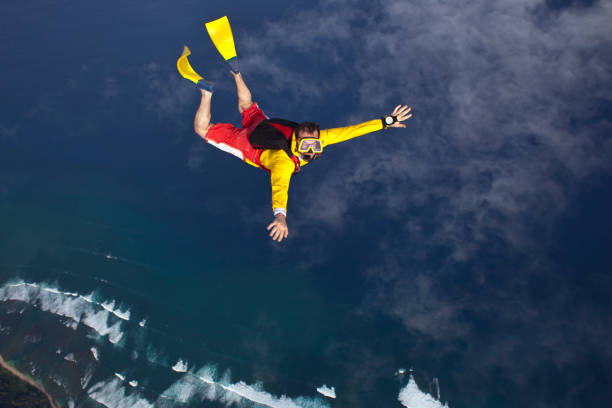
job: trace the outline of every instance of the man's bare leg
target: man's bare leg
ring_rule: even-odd
[[[194,121],[194,128],[196,133],[206,141],[206,135],[209,129],[214,125],[210,123],[211,115],[211,105],[212,93],[206,90],[200,89],[201,93],[201,102],[199,107],[196,113]]]
[[[234,77],[236,83],[238,100],[238,111],[241,113],[249,108],[253,104],[251,93],[249,89],[246,85],[240,73],[235,73],[232,71],[230,71]]]

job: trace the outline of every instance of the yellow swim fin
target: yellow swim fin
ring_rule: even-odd
[[[198,74],[197,74],[191,66],[188,60],[188,56],[192,53],[186,45],[184,47],[182,54],[179,58],[177,62],[177,68],[180,74],[185,78],[197,84],[199,80],[204,79]]]
[[[216,20],[206,23],[205,22],[206,29],[215,46],[221,55],[228,63],[234,72],[238,72],[237,57],[234,41],[230,25],[227,16],[224,16]]]
[[[210,82],[205,80],[198,74],[195,71],[191,66],[187,57],[192,53],[187,46],[184,46],[183,52],[177,61],[177,68],[180,74],[185,78],[197,84],[199,88],[203,89],[212,93],[213,91],[213,84]]]

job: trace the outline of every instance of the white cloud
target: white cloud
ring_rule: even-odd
[[[341,179],[326,179],[318,185],[316,196],[327,211],[312,213],[305,207],[298,210],[335,228],[355,206],[375,206],[392,217],[413,205],[428,207],[440,222],[430,244],[453,245],[456,259],[468,257],[490,231],[516,246],[529,245],[529,218],[539,217],[544,226],[556,218],[576,191],[571,187],[596,171],[609,171],[612,142],[603,136],[610,131],[610,121],[595,114],[600,100],[611,100],[612,44],[612,5],[601,2],[590,8],[571,9],[547,14],[542,11],[543,3],[536,0],[506,1],[417,2],[395,1],[385,2],[380,9],[365,9],[359,1],[322,1],[316,8],[270,24],[246,42],[254,57],[244,65],[298,100],[303,88],[311,89],[306,106],[335,98],[335,90],[316,83],[325,74],[314,62],[306,72],[293,73],[277,59],[271,64],[270,59],[289,47],[296,56],[313,55],[324,64],[334,62],[345,77],[340,86],[357,88],[358,101],[346,100],[347,111],[339,112],[348,123],[370,120],[403,101],[414,107],[414,115],[406,131],[391,130],[369,136],[357,146],[352,141],[332,149],[344,149],[343,159],[326,163]],[[377,186],[376,195],[370,192],[371,185]],[[403,220],[411,226],[419,220]],[[333,160],[330,153],[322,159]]]
[[[539,270],[554,270],[539,240],[575,198],[587,178],[610,172],[612,155],[611,120],[601,114],[601,103],[612,101],[612,3],[594,2],[592,6],[551,11],[540,0],[498,1],[420,2],[392,0],[371,8],[364,1],[321,1],[314,10],[298,13],[265,28],[248,42],[252,53],[283,63],[274,57],[293,45],[296,56],[317,55],[321,62],[293,76],[291,68],[279,67],[284,77],[276,85],[296,99],[294,88],[313,84],[326,73],[321,67],[334,61],[356,99],[345,101],[346,109],[337,112],[337,122],[323,126],[354,123],[374,118],[402,102],[411,105],[415,113],[406,130],[390,130],[331,147],[311,170],[324,176],[309,184],[312,199],[304,206],[294,190],[290,195],[293,226],[302,218],[329,230],[341,230],[347,236],[354,221],[374,226],[381,215],[394,222],[395,230],[380,236],[372,230],[372,251],[380,250],[380,265],[366,269],[372,286],[363,310],[382,310],[398,318],[408,330],[450,348],[461,347],[458,357],[489,381],[491,370],[501,370],[512,384],[528,383],[546,361],[561,369],[581,361],[583,350],[598,350],[609,358],[607,317],[587,318],[589,306],[574,309],[571,282],[562,275],[544,303],[529,290]],[[498,245],[520,255],[510,277],[501,277],[487,265],[474,265],[469,273],[460,274],[452,264],[467,259],[484,247]],[[312,105],[329,106],[328,99],[338,95],[321,85],[322,94],[312,93],[304,109],[313,112]],[[372,209],[372,219],[351,220],[353,210]],[[273,83],[275,73],[253,64],[259,75]],[[476,335],[478,321],[486,321],[488,335]],[[431,254],[444,258],[431,266]],[[569,400],[577,396],[577,390],[567,390]],[[529,373],[523,378],[514,378],[517,372]],[[475,342],[462,343],[468,334]],[[308,167],[300,177],[311,177]],[[505,336],[501,327],[513,330]]]

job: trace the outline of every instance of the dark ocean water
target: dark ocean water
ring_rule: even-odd
[[[245,55],[245,75],[257,100],[271,116],[316,117],[333,127],[348,118],[372,118],[350,105],[361,92],[349,74],[349,86],[320,85],[324,92],[297,108],[279,73],[279,91],[269,82],[259,81],[276,60],[279,66],[308,71],[308,56],[277,45],[269,51],[253,48],[268,26],[303,12],[338,11],[324,2],[314,5],[279,2],[218,4],[189,1],[118,2],[104,3],[13,1],[3,3],[0,51],[0,354],[40,382],[66,406],[155,407],[195,406],[344,407],[549,407],[606,406],[612,389],[610,336],[612,223],[609,167],[603,165],[577,179],[561,171],[550,176],[566,200],[556,203],[537,191],[523,201],[549,203],[509,214],[484,201],[458,213],[439,211],[441,187],[460,193],[460,171],[437,150],[451,141],[423,149],[432,160],[425,199],[398,203],[388,198],[392,212],[380,210],[387,195],[420,188],[413,179],[394,179],[391,186],[375,176],[384,169],[348,168],[333,164],[367,156],[373,139],[355,140],[348,154],[330,152],[327,161],[315,162],[292,181],[289,208],[290,239],[280,245],[268,241],[265,226],[271,221],[268,175],[204,144],[191,130],[199,93],[177,75],[174,65],[184,43],[194,51],[192,62],[217,83],[213,109],[214,120],[239,122],[231,80],[203,28],[203,22],[229,14],[241,57]],[[348,60],[361,61],[339,43],[336,49],[324,51],[311,77],[322,83]],[[593,116],[569,124],[573,129],[598,128],[598,147],[610,142],[604,124],[609,108],[604,96]],[[439,130],[415,116],[414,130],[397,131],[398,137],[414,138],[416,156],[422,140],[440,139]],[[586,10],[594,4],[547,4],[553,16],[570,6]],[[496,173],[482,171],[477,188],[490,188]],[[357,179],[362,199],[341,200]],[[335,388],[335,400],[316,392],[323,385]],[[498,148],[500,162],[513,154],[512,145]],[[316,189],[325,178],[341,180],[328,188]],[[397,158],[402,146],[390,146],[384,153]],[[353,7],[375,14],[371,5],[354,2]],[[366,23],[356,18],[349,23],[356,32]],[[438,81],[434,74],[422,71],[422,81]],[[420,115],[445,116],[424,106]],[[494,207],[480,219],[477,207]],[[526,137],[530,150],[541,147]],[[434,90],[417,88],[425,96]]]

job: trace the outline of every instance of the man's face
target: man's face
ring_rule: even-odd
[[[313,132],[301,131],[298,136],[297,143],[299,144],[300,141],[305,138],[319,138],[319,132]],[[313,159],[315,155],[314,153],[310,152],[306,153],[299,153],[304,160],[309,161]]]

